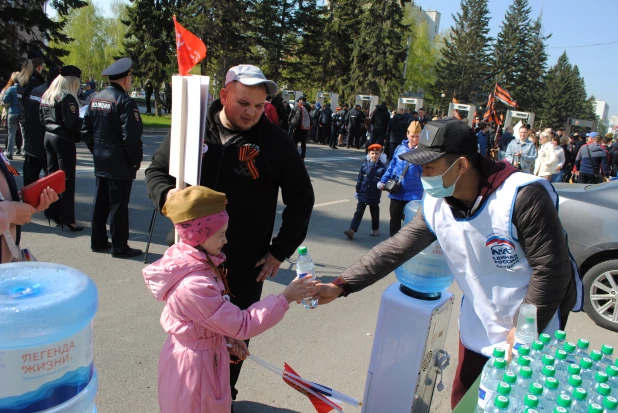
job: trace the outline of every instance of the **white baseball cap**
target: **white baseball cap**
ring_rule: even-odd
[[[267,79],[260,69],[258,67],[251,65],[238,65],[229,69],[226,75],[225,86],[227,86],[230,82],[237,81],[247,86],[254,86],[260,84],[264,84],[267,90],[267,94],[273,96],[277,94],[278,88],[276,83]]]

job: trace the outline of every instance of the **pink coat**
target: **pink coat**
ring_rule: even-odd
[[[247,339],[257,335],[270,328],[282,320],[289,306],[287,300],[282,296],[270,295],[245,310],[241,310],[222,296],[225,287],[219,275],[214,273],[207,261],[206,253],[181,242],[169,248],[161,259],[143,269],[143,275],[149,289],[157,299],[166,302],[160,321],[163,328],[169,335],[160,354],[158,370],[158,396],[161,413],[229,413],[231,409],[231,391],[229,381],[230,360],[225,337]],[[225,261],[225,255],[209,256],[216,267]]]

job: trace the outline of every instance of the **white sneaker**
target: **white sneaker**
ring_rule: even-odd
[[[374,236],[378,236],[380,235],[378,230],[375,230],[371,232],[370,235],[376,237]]]

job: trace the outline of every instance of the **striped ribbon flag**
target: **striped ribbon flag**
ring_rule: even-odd
[[[486,112],[485,113],[483,119],[483,121],[488,123],[492,123],[492,122],[498,125],[501,125],[502,123],[495,110],[495,97],[493,94],[489,94]]]
[[[495,97],[507,105],[516,108],[518,108],[517,102],[513,99],[508,91],[503,88],[497,83],[496,82],[494,93]]]

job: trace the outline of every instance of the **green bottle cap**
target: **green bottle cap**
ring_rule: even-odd
[[[534,408],[538,406],[539,402],[538,398],[535,395],[531,394],[527,394],[524,400],[524,405],[528,407]]]
[[[556,406],[553,411],[553,413],[568,413],[566,409],[564,407],[560,406]]]
[[[528,366],[522,366],[519,372],[519,375],[523,378],[527,379],[531,378],[533,373],[531,368]]]
[[[601,383],[605,383],[608,381],[609,377],[607,373],[600,371],[598,371],[595,376],[595,378],[596,382]]]
[[[544,343],[539,340],[537,340],[532,343],[532,349],[536,351],[542,351],[544,348]]]
[[[556,339],[561,340],[561,341],[566,339],[566,332],[565,332],[561,330],[556,330],[554,336]]]
[[[617,366],[618,366],[618,358],[614,361],[614,365]]]
[[[596,392],[604,396],[609,396],[611,392],[611,388],[608,384],[604,383],[597,383],[595,389]]]
[[[521,356],[526,356],[530,354],[530,347],[527,345],[521,345],[518,349],[518,355]]]
[[[613,352],[613,347],[610,345],[604,344],[601,348],[601,352],[606,355],[608,356],[612,356]]]
[[[618,400],[615,398],[611,396],[607,396],[603,401],[603,406],[608,409],[614,409],[618,408]]]
[[[595,403],[591,403],[588,407],[588,413],[603,413],[603,408],[599,405]]]
[[[517,377],[513,372],[506,372],[503,377],[504,382],[505,382],[511,385],[516,383]]]
[[[611,377],[615,377],[618,376],[618,367],[609,365],[611,366],[607,366],[606,370],[606,374]]]
[[[529,387],[529,393],[534,395],[536,396],[540,396],[543,392],[543,387],[541,384],[537,383],[531,383]]]
[[[305,255],[309,252],[308,251],[307,247],[303,246],[299,246],[297,251],[299,255]]]
[[[553,377],[555,374],[555,368],[552,366],[544,366],[542,372],[542,374],[546,377]]]
[[[593,363],[591,359],[589,358],[582,358],[579,365],[580,365],[582,369],[589,369],[592,367]]]
[[[505,396],[509,396],[511,392],[511,387],[508,383],[504,382],[502,382],[498,385],[497,392],[497,393]]]
[[[545,365],[553,366],[555,362],[555,360],[553,356],[549,355],[544,355],[542,359],[542,364]]]
[[[500,358],[496,358],[494,361],[494,368],[499,369],[505,369],[506,367],[506,362],[504,359]]]
[[[557,402],[558,405],[565,408],[569,408],[571,406],[572,400],[570,396],[563,394],[558,397]]]
[[[539,341],[540,341],[545,345],[546,345],[551,342],[551,337],[549,334],[543,333],[539,336]]]
[[[570,377],[569,375],[568,381],[569,385],[576,388],[581,386],[582,382],[582,378],[578,375],[571,375]]]
[[[500,358],[504,359],[505,355],[506,354],[504,349],[503,348],[495,347],[493,351],[493,357],[496,358]]]
[[[581,401],[586,400],[587,398],[587,392],[585,389],[581,388],[576,388],[573,392],[572,394],[574,399]]]
[[[500,409],[506,410],[509,406],[509,399],[506,397],[502,395],[499,395],[498,397],[497,395],[494,401],[494,405]]]
[[[570,342],[566,342],[563,347],[564,351],[570,354],[574,352],[576,348],[576,346],[574,343]]]
[[[517,364],[521,366],[528,366],[531,364],[532,360],[530,357],[530,356],[525,355],[523,356],[519,356],[517,360]]]
[[[524,413],[539,413],[536,409],[530,408],[526,408],[524,411]]]
[[[555,358],[558,360],[565,360],[567,357],[567,352],[564,350],[557,350],[555,354]]]
[[[597,350],[594,350],[590,352],[590,358],[594,361],[600,361],[602,358],[602,354],[601,352]]]
[[[545,387],[549,389],[557,389],[559,385],[558,381],[553,377],[546,377],[545,382]]]
[[[586,350],[589,348],[589,341],[585,339],[579,339],[577,345],[579,349]]]
[[[567,369],[568,374],[571,375],[579,375],[581,372],[581,367],[576,364],[570,364]]]

